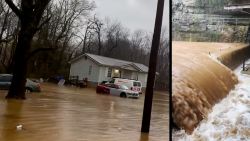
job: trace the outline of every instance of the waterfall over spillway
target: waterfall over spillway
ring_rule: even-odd
[[[173,140],[187,141],[202,140],[222,140],[226,141],[237,140],[250,140],[250,76],[239,73],[242,69],[242,65],[241,65],[233,71],[235,72],[240,82],[235,86],[235,89],[231,90],[227,96],[227,97],[213,107],[207,118],[203,120],[200,124],[194,131],[191,135],[186,134],[184,130],[179,131],[175,131],[173,135]],[[250,60],[248,60],[248,65],[250,62]]]
[[[238,82],[238,78],[235,74],[230,68],[235,68],[236,64],[239,64],[243,60],[241,59],[247,56],[246,50],[249,50],[248,45],[244,44],[236,43],[216,43],[194,42],[173,42],[173,64],[172,77],[173,89],[172,102],[173,106],[172,113],[173,119],[176,125],[181,128],[190,134],[195,129],[204,118],[206,119],[208,115],[212,110],[212,107],[226,97],[231,90],[235,88],[235,86]]]

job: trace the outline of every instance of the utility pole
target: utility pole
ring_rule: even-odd
[[[148,133],[150,128],[151,112],[152,108],[153,92],[155,79],[156,69],[157,60],[159,47],[161,32],[162,22],[164,7],[164,0],[158,0],[158,3],[156,16],[155,23],[154,32],[151,50],[149,64],[148,76],[147,81],[147,85],[145,94],[144,107],[143,112],[142,123],[141,132],[143,132]],[[166,60],[161,60],[164,61],[168,61]]]

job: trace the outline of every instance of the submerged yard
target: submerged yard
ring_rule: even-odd
[[[81,89],[73,87],[62,87],[52,84],[45,83],[41,85],[43,91],[40,93],[31,93],[27,94],[27,100],[22,101],[8,100],[3,99],[8,91],[0,90],[0,141],[32,141],[36,140],[43,141],[54,141],[58,140],[63,141],[132,141],[153,141],[168,140],[169,131],[168,114],[169,105],[168,94],[165,92],[156,92],[154,96],[151,126],[151,132],[148,134],[141,134],[140,130],[141,126],[142,113],[143,109],[144,95],[140,95],[140,99],[129,99],[112,96],[96,94],[94,89]],[[17,126],[22,124],[22,129],[18,130]]]

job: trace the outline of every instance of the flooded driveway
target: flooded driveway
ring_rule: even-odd
[[[155,93],[153,104],[153,107],[150,134],[140,134],[144,98],[144,94],[138,99],[134,99],[122,98],[114,96],[96,94],[94,89],[81,89],[73,87],[58,87],[57,85],[49,84],[42,84],[43,93],[33,93],[27,94],[27,100],[24,101],[8,100],[3,99],[7,92],[5,91],[0,91],[0,141],[32,141],[36,140],[43,141],[120,141],[164,141],[169,139],[169,125],[168,123],[169,107],[168,93],[160,92]],[[23,126],[22,130],[17,130],[16,127],[18,124]]]

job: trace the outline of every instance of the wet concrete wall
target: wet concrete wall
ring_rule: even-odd
[[[243,61],[249,58],[250,58],[250,46],[245,46],[247,47],[240,48],[232,52],[230,52],[223,54],[217,58],[220,62],[232,70],[236,69],[239,65],[240,63],[241,65]]]

